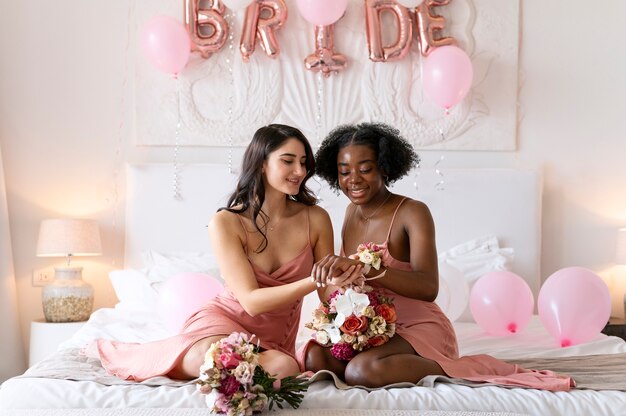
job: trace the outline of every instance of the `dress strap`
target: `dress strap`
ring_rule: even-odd
[[[247,231],[240,214],[235,214],[239,220],[240,223],[244,232],[245,240],[244,245],[244,249],[247,256],[248,253],[248,242]]]
[[[408,197],[404,197],[400,202],[396,208],[393,215],[389,228],[385,241],[386,242],[388,242],[391,232],[396,216],[397,213],[400,207],[407,198]]]
[[[306,207],[306,215],[307,227],[307,231],[308,241],[312,248],[314,246],[311,244],[310,229],[310,207]]]

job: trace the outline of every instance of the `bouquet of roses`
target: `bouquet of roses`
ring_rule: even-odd
[[[381,292],[368,286],[361,288],[349,288],[342,293],[339,289],[332,293],[328,301],[320,304],[313,314],[313,321],[305,324],[306,327],[314,331],[314,338],[321,346],[331,346],[331,353],[335,358],[346,361],[351,360],[357,353],[385,343],[395,334],[396,311],[391,298],[383,296]]]
[[[213,412],[230,416],[248,416],[255,412],[262,412],[269,402],[269,410],[275,404],[282,409],[284,401],[294,408],[298,408],[303,398],[303,392],[308,388],[308,379],[290,376],[277,381],[259,365],[259,348],[252,343],[247,334],[236,332],[211,345],[205,354],[205,360],[200,369],[200,376],[197,382],[200,392],[207,395],[206,402]]]

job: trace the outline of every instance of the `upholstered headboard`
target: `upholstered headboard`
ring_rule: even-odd
[[[537,172],[529,170],[489,169],[447,169],[440,171],[420,168],[392,186],[393,191],[424,201],[430,207],[436,226],[438,251],[442,251],[471,239],[487,235],[496,235],[502,247],[512,247],[516,253],[511,269],[527,281],[536,295],[540,285],[541,219],[541,178]],[[173,199],[173,166],[169,164],[128,165],[127,172],[127,188],[125,266],[131,268],[141,268],[141,251],[152,250],[163,252],[210,251],[210,246],[206,226],[210,217],[219,207],[224,206],[228,195],[234,188],[237,177],[229,173],[226,165],[193,164],[180,166],[178,175],[182,199]],[[310,187],[321,196],[321,204],[329,213],[333,221],[337,246],[344,211],[348,201],[343,195],[335,195],[324,182],[310,181]]]

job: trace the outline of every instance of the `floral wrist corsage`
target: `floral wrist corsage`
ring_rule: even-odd
[[[376,270],[379,270],[382,264],[382,256],[383,246],[370,242],[360,244],[357,248],[357,252],[349,257],[353,259],[358,260],[364,264],[363,275],[366,276],[370,271],[372,267]],[[386,272],[386,270],[380,274],[370,279],[383,277]]]

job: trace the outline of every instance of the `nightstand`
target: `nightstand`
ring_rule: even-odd
[[[77,332],[87,321],[62,323],[48,322],[42,318],[31,322],[29,360],[29,367],[30,367],[55,352],[60,344],[67,340]]]
[[[602,331],[603,334],[609,335],[616,336],[626,340],[626,319],[620,318],[611,318],[608,323]]]

